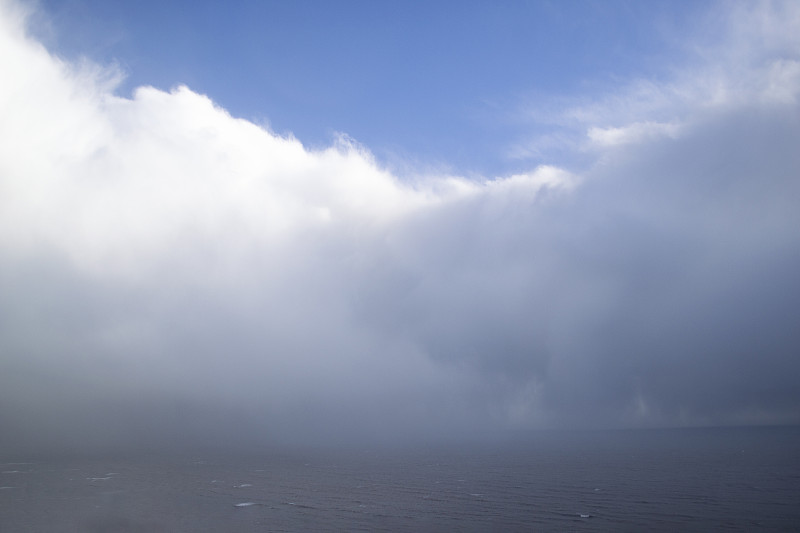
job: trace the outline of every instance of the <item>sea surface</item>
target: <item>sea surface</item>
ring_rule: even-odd
[[[422,532],[427,531],[800,531],[800,427],[743,428],[541,433],[512,444],[408,449],[290,450],[249,453],[220,451],[167,454],[122,454],[102,456],[0,457],[0,532],[111,532],[376,531]]]

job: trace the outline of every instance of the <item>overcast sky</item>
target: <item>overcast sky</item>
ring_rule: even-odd
[[[800,5],[796,2],[690,2],[370,3],[137,3],[84,0],[0,1],[0,446],[261,442],[288,443],[395,442],[482,438],[541,428],[647,427],[800,422]]]

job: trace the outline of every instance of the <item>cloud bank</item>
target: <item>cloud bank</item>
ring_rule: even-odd
[[[343,136],[331,147],[317,151],[230,114],[185,86],[166,91],[140,86],[129,99],[114,93],[120,78],[113,69],[61,60],[28,35],[25,8],[5,1],[0,9],[0,254],[0,446],[191,442],[388,442],[476,436],[542,427],[599,427],[800,422],[800,327],[800,152],[800,10],[795,3],[722,5],[726,31],[720,42],[707,43],[668,81],[635,80],[609,95],[563,107],[559,120],[577,132],[572,145],[581,168],[541,166],[523,174],[479,180],[453,176],[396,177],[355,141]]]

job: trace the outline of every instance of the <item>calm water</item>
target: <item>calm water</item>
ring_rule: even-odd
[[[249,454],[226,453],[92,458],[0,457],[0,531],[178,532],[200,531],[658,531],[773,530],[800,531],[800,428],[750,428],[541,434],[522,445],[460,450],[325,452],[296,452]]]

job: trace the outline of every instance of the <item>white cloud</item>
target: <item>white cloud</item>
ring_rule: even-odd
[[[234,118],[207,98],[181,86],[169,92],[141,86],[130,99],[114,94],[116,72],[85,64],[74,65],[58,60],[22,32],[24,19],[10,16],[13,6],[4,6],[1,67],[8,75],[0,93],[3,119],[0,123],[0,252],[9,264],[14,296],[6,300],[7,312],[18,313],[23,299],[33,301],[31,313],[18,318],[32,330],[58,318],[47,311],[54,289],[25,270],[35,264],[58,272],[56,285],[75,286],[65,305],[84,309],[89,314],[67,330],[57,329],[37,340],[14,337],[23,350],[41,353],[25,365],[79,368],[88,364],[90,379],[65,372],[66,388],[78,388],[85,378],[109,396],[134,394],[137,389],[247,403],[258,413],[293,412],[306,402],[321,410],[328,401],[339,410],[358,400],[367,411],[370,395],[381,405],[389,398],[414,394],[420,398],[407,407],[412,413],[433,396],[459,394],[460,384],[416,346],[403,340],[387,341],[359,323],[350,310],[361,291],[361,277],[391,267],[381,255],[392,235],[414,239],[406,227],[417,217],[438,217],[437,211],[457,210],[484,197],[496,197],[500,209],[506,196],[534,204],[542,190],[565,186],[568,174],[552,167],[480,183],[453,176],[433,177],[407,185],[380,167],[366,149],[344,136],[331,148],[309,151],[296,139],[282,137],[244,120]],[[442,392],[442,380],[457,388]]]
[[[674,138],[678,136],[680,129],[680,125],[669,123],[645,122],[640,122],[628,125],[624,127],[613,127],[607,128],[591,127],[588,131],[588,136],[591,141],[603,147],[607,147],[644,141],[656,137],[663,136]]]
[[[784,378],[795,371],[796,338],[787,325],[796,309],[797,224],[798,108],[797,10],[791,4],[734,10],[728,20],[737,56],[750,58],[741,66],[721,51],[677,72],[669,82],[640,80],[609,96],[561,112],[589,138],[594,165],[579,174],[546,164],[526,173],[482,181],[444,174],[403,181],[379,165],[366,149],[344,135],[331,147],[316,151],[230,114],[185,86],[168,92],[142,86],[129,99],[114,94],[116,70],[61,61],[25,35],[18,5],[5,3],[0,11],[0,194],[0,318],[0,407],[0,417],[23,411],[43,425],[65,415],[84,425],[112,419],[120,408],[147,411],[142,395],[162,407],[177,397],[191,405],[230,407],[264,432],[304,438],[348,432],[362,436],[436,434],[533,424],[672,423],[676,416],[724,422],[754,412],[787,413],[800,401]],[[739,369],[720,384],[714,365]],[[68,416],[53,405],[82,406]],[[763,28],[738,27],[750,16]]]

